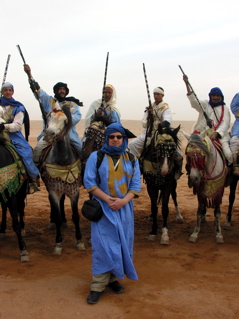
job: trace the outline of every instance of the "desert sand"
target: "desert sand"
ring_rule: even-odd
[[[127,319],[150,318],[161,319],[192,318],[197,319],[201,318],[234,319],[239,318],[239,304],[238,300],[239,290],[239,243],[239,221],[238,198],[236,198],[233,213],[233,222],[230,230],[223,230],[224,244],[216,244],[215,235],[213,210],[209,209],[206,216],[207,220],[202,226],[200,235],[196,244],[189,243],[188,239],[196,224],[197,199],[187,185],[187,177],[184,167],[184,174],[178,182],[178,204],[184,220],[184,224],[177,224],[174,205],[170,199],[170,214],[168,223],[170,242],[169,246],[160,246],[160,239],[162,223],[161,211],[158,215],[159,227],[158,241],[152,242],[146,241],[151,228],[151,223],[148,219],[150,212],[150,201],[143,183],[140,198],[135,200],[135,236],[134,259],[139,278],[138,282],[127,279],[122,282],[126,291],[118,296],[106,288],[97,305],[88,305],[85,301],[90,289],[91,273],[91,247],[88,241],[90,234],[90,225],[80,212],[83,237],[86,247],[86,251],[77,251],[75,247],[74,228],[72,223],[69,201],[66,201],[66,213],[69,227],[63,230],[63,250],[61,256],[52,255],[55,236],[55,231],[49,229],[49,206],[48,197],[44,184],[41,182],[41,191],[27,197],[27,205],[25,211],[26,233],[25,239],[30,257],[30,261],[26,263],[20,262],[16,237],[11,227],[11,219],[9,215],[6,235],[0,242],[0,319],[78,319],[89,319],[93,318],[104,319]],[[37,137],[41,129],[41,121],[31,121],[30,145],[35,146]],[[228,206],[229,188],[226,188],[221,209],[221,226],[225,223]],[[122,120],[123,125],[138,135],[141,130],[140,121]],[[84,201],[88,198],[86,190],[81,186],[81,194],[79,202],[79,212]],[[190,132],[192,122],[181,122],[183,131]],[[84,123],[82,120],[78,127],[79,134],[82,138]],[[183,152],[187,142],[180,131]],[[177,126],[179,122],[173,122],[173,127]]]

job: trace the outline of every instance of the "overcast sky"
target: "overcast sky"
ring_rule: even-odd
[[[33,76],[47,93],[52,94],[52,86],[59,81],[67,83],[70,90],[69,94],[83,101],[84,105],[81,109],[84,118],[90,104],[96,99],[101,98],[107,52],[109,52],[107,83],[114,85],[117,93],[117,100],[122,119],[141,119],[148,100],[143,71],[143,63],[145,64],[152,101],[153,97],[152,91],[157,86],[162,86],[165,91],[164,101],[168,102],[174,114],[173,120],[196,120],[197,112],[192,110],[186,96],[186,90],[178,64],[181,65],[199,99],[207,99],[211,88],[217,86],[221,88],[225,97],[225,102],[229,106],[233,97],[239,90],[239,4],[238,0],[220,1],[208,0],[194,1],[188,0],[158,1],[150,0],[146,1],[124,0],[119,1],[97,0],[43,0],[39,1],[29,0],[1,0],[0,36],[1,40],[0,61],[0,75],[3,79],[4,72],[8,55],[11,55],[6,81],[11,82],[15,88],[14,98],[22,102],[26,107],[32,120],[40,120],[41,116],[38,104],[30,90],[23,68],[23,63],[16,46],[20,45],[26,61],[31,66]]]

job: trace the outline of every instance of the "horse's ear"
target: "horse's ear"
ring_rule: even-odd
[[[186,140],[190,140],[190,136],[192,136],[184,131],[182,131],[183,135],[188,139]]]
[[[178,126],[178,127],[173,130],[173,132],[177,135],[181,127],[181,125]]]

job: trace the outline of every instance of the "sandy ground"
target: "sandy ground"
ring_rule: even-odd
[[[165,319],[186,318],[239,318],[239,304],[238,300],[239,290],[238,280],[239,276],[239,243],[239,220],[238,199],[236,199],[233,212],[233,223],[230,230],[223,230],[225,244],[216,244],[215,239],[213,210],[208,210],[206,223],[202,225],[200,236],[196,244],[189,243],[188,239],[195,226],[196,218],[197,200],[188,187],[185,173],[178,182],[178,203],[185,222],[181,225],[176,223],[175,210],[172,201],[170,201],[169,233],[170,246],[160,246],[160,238],[155,242],[148,242],[147,237],[152,225],[147,218],[150,213],[150,202],[143,183],[140,199],[135,200],[135,250],[134,259],[139,278],[138,282],[126,279],[122,282],[125,288],[124,294],[116,295],[107,289],[97,305],[88,305],[85,301],[90,289],[91,273],[91,247],[88,243],[90,232],[90,224],[81,214],[81,226],[87,250],[78,252],[75,247],[74,229],[71,219],[69,200],[66,204],[68,227],[63,230],[63,251],[61,256],[53,256],[53,250],[55,231],[49,229],[49,206],[47,193],[42,182],[40,191],[28,197],[25,213],[26,229],[26,242],[30,258],[29,263],[21,263],[15,234],[11,228],[11,221],[9,216],[6,237],[0,240],[0,319],[50,319],[54,318],[61,319],[89,319],[93,318],[112,319],[161,318]],[[41,128],[41,122],[33,121],[30,142],[33,147],[36,143],[36,137]],[[221,224],[225,222],[228,204],[229,189],[227,188],[223,197]],[[141,129],[139,121],[123,121],[123,125],[132,130],[137,136]],[[79,210],[84,200],[88,198],[86,191],[82,188],[79,203]],[[182,129],[189,132],[191,128],[192,122],[182,122]],[[184,151],[187,140],[180,134]],[[83,130],[83,120],[78,129],[81,137]],[[160,230],[162,225],[162,220],[160,212],[158,217]],[[173,122],[174,127],[180,123]]]

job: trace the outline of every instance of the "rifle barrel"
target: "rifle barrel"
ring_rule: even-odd
[[[188,80],[188,84],[197,101],[199,105],[202,110],[208,126],[211,128],[212,128],[212,124],[210,119],[203,107],[200,102],[196,94],[191,85],[189,81]],[[181,66],[179,65],[180,70],[182,71],[183,75],[185,75],[185,74]]]
[[[11,55],[9,53],[6,64],[3,78],[2,85],[5,83],[7,72],[10,59]]]
[[[102,96],[101,107],[103,107],[104,95],[105,88],[107,75],[108,65],[109,52],[107,52],[106,62],[105,69],[104,80],[103,85]]]

